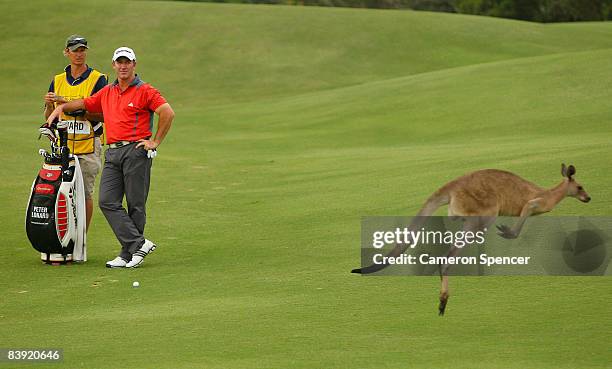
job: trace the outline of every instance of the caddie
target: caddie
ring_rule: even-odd
[[[44,97],[45,105],[44,114],[46,120],[56,107],[69,101],[86,98],[96,93],[107,85],[107,77],[97,70],[90,67],[86,64],[88,45],[87,39],[79,35],[72,35],[67,38],[63,52],[70,62],[65,68],[64,72],[57,74],[51,82],[48,92]],[[75,118],[62,114],[60,119],[73,122],[68,126],[68,146],[71,152],[78,156],[83,177],[86,203],[86,227],[89,228],[93,212],[93,198],[95,179],[101,168],[101,137],[103,133],[103,115],[99,113],[89,113]]]

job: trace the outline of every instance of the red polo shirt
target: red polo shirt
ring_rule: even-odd
[[[84,99],[85,109],[90,112],[102,112],[104,116],[104,122],[106,138],[106,143],[110,144],[121,141],[134,141],[151,137],[153,126],[154,111],[166,102],[165,98],[153,87],[149,84],[144,82],[136,75],[135,79],[126,90],[122,92],[117,81],[105,87],[93,95]]]

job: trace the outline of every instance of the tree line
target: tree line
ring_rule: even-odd
[[[612,0],[189,0],[196,1],[231,3],[270,4],[340,7],[390,9],[407,9],[481,15],[508,18],[539,22],[603,21],[612,19]]]

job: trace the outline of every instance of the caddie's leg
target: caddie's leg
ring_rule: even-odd
[[[144,231],[146,223],[146,204],[150,183],[150,173],[152,160],[147,157],[147,151],[141,147],[136,148],[136,145],[132,145],[123,164],[125,192],[128,210],[128,214],[139,234],[138,242],[130,249],[132,253],[139,249],[144,243]]]
[[[127,260],[131,260],[133,250],[139,248],[143,243],[142,235],[138,230],[122,204],[123,197],[125,192],[124,179],[124,169],[122,163],[125,157],[132,145],[114,149],[108,149],[105,154],[105,162],[100,183],[99,206],[116,236],[122,246],[119,256]]]
[[[85,200],[86,215],[86,232],[89,228],[89,224],[90,225],[93,214],[93,199],[91,198],[89,198]]]

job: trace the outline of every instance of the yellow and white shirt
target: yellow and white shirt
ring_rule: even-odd
[[[69,64],[63,73],[56,75],[50,85],[49,92],[54,92],[68,101],[79,99],[83,99],[92,95],[103,88],[107,83],[107,79],[105,75],[98,71],[88,67],[86,71],[80,76],[75,79],[71,74],[71,67]],[[95,137],[101,135],[103,131],[102,126],[102,122],[90,122],[83,116],[76,117],[76,123],[74,117],[62,115],[61,119],[71,122],[68,129],[68,147],[73,154],[84,154],[93,153],[95,149],[94,144]]]

